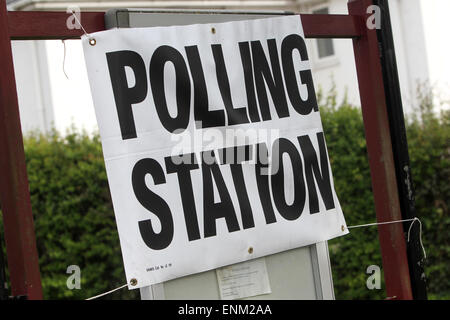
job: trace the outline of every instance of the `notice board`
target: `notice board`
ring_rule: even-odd
[[[343,216],[334,188],[302,28],[299,17],[259,19],[269,13],[260,14],[189,12],[183,19],[183,12],[165,12],[188,24],[198,24],[181,27],[176,23],[169,28],[152,28],[126,29],[127,25],[133,27],[161,26],[149,14],[165,17],[163,12],[137,12],[137,23],[133,25],[132,11],[124,10],[107,13],[105,25],[121,29],[93,34],[96,40],[95,49],[87,36],[83,41],[116,216],[127,275],[132,286],[147,288],[147,297],[174,298],[170,289],[172,283],[178,293],[189,287],[183,281],[208,276],[209,270],[243,261],[245,268],[231,267],[216,272],[221,297],[240,297],[228,291],[226,278],[240,277],[239,270],[256,268],[257,262],[245,264],[248,260],[265,257],[253,273],[264,273],[276,287],[282,282],[295,284],[292,274],[310,278],[309,298],[330,298],[333,294],[324,294],[324,284],[332,285],[325,241],[347,233]],[[135,110],[151,90],[154,114]],[[138,210],[137,203],[154,214],[153,219],[142,219],[133,225],[133,216]],[[285,284],[283,290],[262,289],[267,297],[291,292]],[[198,145],[197,132],[208,134],[210,143],[206,149],[203,136]],[[233,17],[247,21],[228,23],[214,23],[222,19],[234,21]],[[154,250],[150,259],[138,245]],[[208,95],[206,86],[215,80],[217,84]],[[209,109],[209,105],[223,104],[223,109]],[[167,175],[175,173],[171,184],[163,169],[164,164]],[[181,197],[173,198],[177,183]],[[163,185],[157,192],[150,191],[152,186]],[[111,85],[102,76],[109,73]],[[117,114],[109,111],[115,102]],[[243,63],[241,68],[231,68],[239,62]],[[174,69],[167,71],[166,63],[171,64]],[[231,134],[223,131],[234,126]],[[166,24],[171,19],[167,16],[162,19]],[[292,292],[291,298],[303,296]],[[210,282],[202,278],[201,286]],[[234,193],[226,188],[234,185]],[[201,175],[191,175],[196,169]],[[203,194],[198,189],[202,184]]]

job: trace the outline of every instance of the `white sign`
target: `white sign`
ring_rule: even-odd
[[[222,300],[229,300],[245,298],[266,294],[270,294],[271,292],[269,277],[267,271],[265,257],[217,269],[216,270],[220,294]]]
[[[137,288],[327,240],[347,233],[345,222],[334,188],[300,17],[290,16],[247,21],[183,26],[108,30],[91,34],[95,41],[82,37],[89,79],[102,141],[103,151],[121,245],[127,280]]]

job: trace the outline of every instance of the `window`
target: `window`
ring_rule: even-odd
[[[317,46],[318,58],[320,59],[335,55],[334,54],[334,51],[333,40],[331,39],[317,39]],[[323,8],[316,10],[313,11],[314,14],[328,14],[329,12],[328,8],[326,7],[327,8]]]

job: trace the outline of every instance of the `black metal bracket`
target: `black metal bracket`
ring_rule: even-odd
[[[395,52],[388,2],[387,0],[374,0],[374,4],[378,6],[381,10],[381,28],[377,30],[377,34],[381,56],[381,61],[387,105],[396,175],[402,219],[411,219],[416,218],[415,199],[407,141],[402,101]],[[407,245],[407,254],[413,298],[416,300],[427,300],[426,278],[424,271],[424,265],[425,263],[420,243],[419,223],[415,223],[411,228],[410,239]],[[412,222],[404,222],[405,238],[408,230]]]

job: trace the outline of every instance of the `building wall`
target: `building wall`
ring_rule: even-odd
[[[412,111],[418,104],[417,91],[419,85],[429,80],[429,71],[428,64],[429,58],[427,52],[422,12],[422,5],[421,0],[391,0],[389,1],[395,49],[404,110],[408,113]]]
[[[44,132],[48,131],[52,126],[54,119],[48,68],[47,59],[47,54],[44,41],[12,41],[12,47],[15,75],[22,130],[25,133],[36,130]]]
[[[450,29],[450,22],[448,18],[450,11],[450,0],[421,0],[421,5],[425,38],[425,46],[427,49],[427,63],[429,71],[429,76],[430,84],[433,88],[437,96],[437,103],[443,103],[442,108],[450,109],[450,43],[449,39]]]
[[[389,0],[389,4],[398,71],[404,112],[409,113],[419,105],[418,88],[427,84],[432,85],[444,100],[450,101],[450,95],[446,94],[450,83],[450,61],[447,57],[450,50],[450,42],[442,40],[448,38],[448,27],[444,28],[446,16],[450,10],[450,0]],[[316,56],[317,47],[316,40],[309,40],[309,49],[316,88],[320,87],[326,92],[330,90],[334,82],[338,95],[338,99],[342,99],[347,93],[348,101],[355,104],[360,104],[353,50],[351,40],[333,39],[335,50],[335,57],[321,61]],[[325,6],[329,8],[329,12],[335,14],[348,14],[347,5],[347,0],[327,0],[308,7],[310,12],[314,10]]]
[[[64,43],[60,40],[48,40],[45,45],[47,52],[47,56],[50,62],[48,68],[50,76],[50,83],[53,88],[59,88],[52,91],[52,99],[54,106],[55,126],[57,130],[63,133],[72,127],[76,127],[91,132],[97,129],[97,125],[94,107],[93,105],[81,41],[79,40],[66,40]],[[63,60],[64,62],[64,71],[63,68]]]
[[[308,48],[315,86],[317,90],[321,89],[325,95],[335,86],[336,89],[338,102],[342,101],[346,95],[349,102],[358,105],[360,104],[359,90],[357,80],[356,69],[353,50],[352,40],[348,39],[332,39],[335,55],[321,59],[318,56],[317,39],[308,39]],[[317,9],[328,8],[330,14],[348,14],[347,5],[347,0],[331,0],[327,1],[319,1],[318,4],[308,6],[307,10],[310,14]]]
[[[97,127],[88,84],[80,41],[66,41],[66,62],[65,67],[69,80],[64,74],[62,64],[64,50],[61,41],[31,42],[16,41],[13,45],[19,101],[23,130],[28,131],[33,129],[48,130],[53,122],[59,131],[64,131],[73,124],[91,131]],[[418,84],[428,81],[445,94],[449,83],[450,62],[447,58],[450,44],[446,41],[448,28],[444,28],[446,15],[450,10],[450,0],[389,0],[401,90],[405,112],[409,113],[418,103],[416,97]],[[352,43],[351,39],[332,39],[334,55],[323,59],[318,58],[317,39],[308,39],[307,44],[316,90],[320,89],[326,94],[335,86],[339,103],[345,96],[350,103],[359,105],[360,101]],[[242,9],[286,10],[304,13],[309,13],[326,6],[331,14],[347,14],[347,0],[305,0],[280,2],[280,6],[260,7],[250,7],[243,5]],[[69,2],[63,1],[42,2],[47,6],[54,5],[67,6]],[[127,7],[127,1],[116,1],[118,6]],[[99,2],[85,1],[84,4],[103,4]],[[219,2],[201,2],[203,8],[208,8],[207,3]],[[223,5],[218,9],[237,9]],[[148,1],[148,7],[156,2]],[[185,1],[185,7],[189,7],[189,1]],[[94,10],[88,6],[82,10]],[[37,1],[32,3],[35,6],[41,2]],[[260,1],[266,4],[270,2]]]

